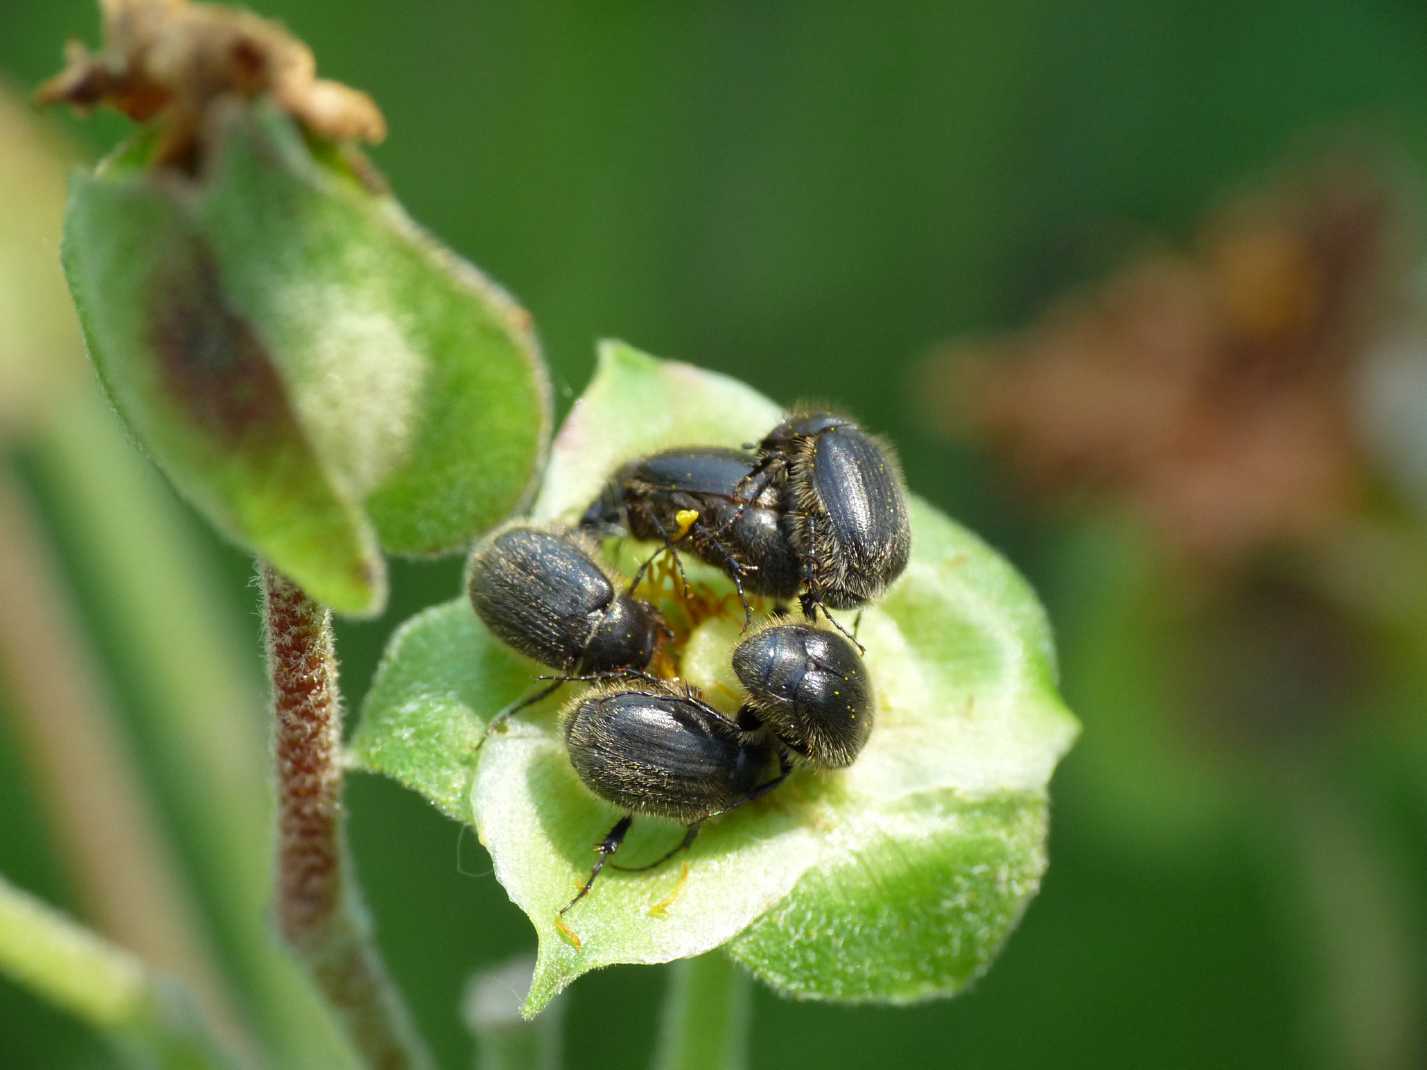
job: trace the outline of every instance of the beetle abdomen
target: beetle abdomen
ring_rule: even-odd
[[[571,763],[587,787],[602,798],[632,812],[664,817],[689,823],[736,805],[751,793],[770,757],[766,746],[748,743],[737,726],[702,704],[676,695],[616,689],[579,700],[568,715],[564,734]]]
[[[474,608],[488,628],[508,645],[543,664],[564,668],[577,664],[599,618],[614,600],[615,592],[607,577],[578,546],[550,533],[524,526],[503,531],[474,556],[468,588]]]

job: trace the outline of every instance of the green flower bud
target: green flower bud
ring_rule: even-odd
[[[197,171],[171,165],[172,132],[149,131],[90,175],[75,178],[65,229],[63,261],[92,358],[118,411],[142,447],[211,522],[341,613],[378,613],[387,594],[382,552],[427,555],[455,550],[526,501],[542,463],[550,418],[549,388],[527,314],[496,286],[417,229],[358,157],[305,137],[286,112],[266,98],[249,101],[229,97],[207,110]]]

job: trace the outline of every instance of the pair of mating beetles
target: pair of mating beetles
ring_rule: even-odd
[[[874,710],[872,687],[854,641],[814,625],[817,610],[857,608],[878,597],[908,563],[910,533],[900,476],[890,450],[848,419],[822,412],[790,417],[762,439],[755,455],[728,449],[686,448],[655,454],[620,468],[581,518],[580,533],[568,536],[526,526],[504,528],[475,549],[468,589],[476,612],[491,632],[518,651],[559,671],[550,686],[520,705],[538,701],[569,680],[602,681],[602,686],[576,701],[564,715],[564,738],[571,765],[590,791],[628,811],[599,844],[591,875],[561,914],[585,896],[639,813],[685,823],[684,840],[649,866],[614,868],[652,869],[692,843],[704,820],[758,798],[785,780],[797,758],[820,768],[849,766],[869,738]],[[732,665],[747,694],[736,716],[729,718],[701,700],[694,689],[647,673],[661,634],[670,634],[657,609],[633,595],[650,557],[625,591],[591,555],[588,537],[618,534],[659,541],[673,554],[676,545],[729,574],[750,623],[747,591],[783,601],[798,597],[808,623],[785,623],[781,615],[739,642]]]

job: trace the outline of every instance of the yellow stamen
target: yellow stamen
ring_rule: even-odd
[[[582,946],[582,941],[578,934],[568,927],[558,915],[555,917],[555,927],[558,933],[569,945],[578,951]]]
[[[673,904],[681,893],[687,882],[690,874],[690,868],[688,862],[682,862],[681,867],[680,877],[668,896],[652,905],[648,912],[649,916],[660,918],[665,916],[669,907]]]

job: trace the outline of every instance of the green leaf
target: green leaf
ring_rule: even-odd
[[[297,416],[270,349],[260,341],[252,325],[233,313],[225,299],[210,250],[163,189],[144,181],[114,182],[85,176],[77,178],[66,224],[65,261],[90,353],[110,396],[136,438],[180,490],[221,532],[267,557],[323,602],[348,613],[377,610],[384,599],[384,567],[373,532],[353,495],[344,493],[321,464]]]
[[[1045,864],[1046,786],[1057,761],[1079,730],[1056,694],[1052,644],[1043,613],[1023,580],[982,542],[917,498],[911,499],[913,560],[883,601],[863,612],[860,635],[878,694],[878,721],[870,742],[853,767],[837,772],[802,770],[761,800],[708,823],[694,847],[678,861],[646,873],[605,872],[591,894],[559,921],[558,913],[590,871],[593,845],[621,815],[586,791],[568,764],[551,699],[490,738],[475,761],[474,744],[493,714],[531,688],[538,666],[511,674],[521,662],[487,634],[461,600],[426,613],[402,631],[381,668],[354,744],[358,761],[419,789],[445,811],[475,824],[502,884],[536,927],[539,960],[525,1012],[535,1014],[568,982],[601,965],[686,958],[723,945],[758,976],[782,991],[811,998],[900,1002],[954,993],[987,966],[1034,893]],[[619,344],[605,344],[596,377],[557,439],[536,516],[552,520],[575,516],[618,463],[656,449],[681,444],[737,445],[759,437],[778,420],[780,409],[739,383],[685,365],[658,362]],[[739,697],[730,662],[742,616],[735,611],[700,623],[682,648],[681,674],[716,705],[732,713]],[[628,865],[653,857],[680,838],[677,825],[640,818],[620,854]],[[649,551],[626,540],[615,559],[625,569]],[[696,581],[727,591],[728,581],[710,569],[690,567]],[[471,806],[462,812],[460,786],[469,784]]]
[[[548,385],[526,314],[501,291],[415,228],[392,198],[364,186],[349,160],[326,148],[316,155],[291,122],[268,105],[229,112],[215,153],[198,181],[145,169],[142,138],[96,175],[76,179],[66,226],[65,265],[93,358],[118,409],[154,460],[221,531],[273,562],[320,600],[346,613],[376,613],[386,599],[382,551],[425,555],[456,550],[528,499],[549,431]]]
[[[952,790],[915,794],[899,803],[884,804],[868,815],[866,828],[844,830],[845,837],[866,842],[809,870],[792,894],[738,937],[728,948],[733,957],[784,995],[851,1002],[910,1002],[953,993],[982,972],[995,956],[1038,887],[1045,865],[1046,799],[1034,792],[1013,792],[974,801]],[[888,828],[905,819],[908,825],[899,833]]]
[[[477,757],[476,750],[492,713],[531,688],[533,675],[545,670],[489,637],[465,596],[424,611],[405,623],[392,637],[365,702],[364,712],[350,746],[366,769],[384,774],[421,793],[454,820],[471,823],[470,790]]]
[[[624,461],[661,449],[692,444],[737,446],[761,438],[783,415],[773,402],[735,379],[678,362],[660,362],[617,340],[601,343],[597,373],[583,395],[575,403],[558,436],[558,455],[553,453],[533,513],[538,519],[574,519],[594,499],[613,470]]]

